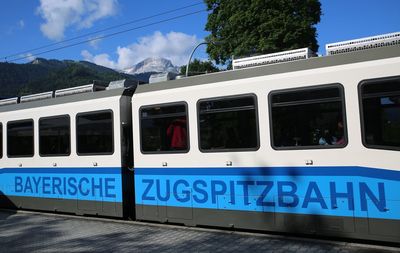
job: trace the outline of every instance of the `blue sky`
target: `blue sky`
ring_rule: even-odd
[[[119,0],[36,0],[29,1],[22,0],[10,0],[1,2],[3,6],[0,11],[0,61],[4,61],[6,56],[23,51],[29,51],[13,57],[28,56],[42,51],[32,51],[31,49],[105,28],[192,4],[200,1],[176,0],[172,1],[152,0],[141,1]],[[207,18],[207,13],[203,12],[179,19],[138,29],[109,38],[96,41],[95,43],[87,43],[41,55],[38,57],[57,59],[88,60],[104,66],[120,69],[127,68],[148,57],[160,56],[170,59],[176,65],[184,64],[193,46],[204,38],[208,34],[204,29]],[[325,54],[324,45],[328,43],[387,33],[400,31],[400,0],[321,0],[323,14],[320,22],[317,26],[320,49],[318,53]],[[125,29],[144,25],[164,19],[205,9],[205,5],[201,4],[181,11],[98,34],[99,36]],[[203,47],[197,51],[195,56],[202,59],[207,58]],[[16,61],[21,64],[33,58]],[[96,38],[95,34],[89,38]],[[61,44],[54,47],[67,45]],[[55,48],[51,47],[43,50]]]

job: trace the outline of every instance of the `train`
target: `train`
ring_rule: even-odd
[[[400,32],[360,39],[328,44],[326,56],[314,56],[308,48],[233,60],[233,70],[140,85],[128,80],[113,81],[106,87],[98,83],[15,98],[0,100],[0,207],[5,208],[24,209],[109,217],[166,223],[333,237],[399,243],[400,237]]]

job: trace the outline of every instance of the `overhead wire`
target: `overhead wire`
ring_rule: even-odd
[[[197,11],[177,16],[171,18],[165,19],[147,24],[145,25],[135,27],[104,35],[94,38],[74,43],[59,47],[41,52],[20,57],[9,60],[6,62],[14,62],[25,59],[29,58],[56,51],[75,46],[82,44],[88,43],[94,41],[103,39],[117,35],[131,31],[136,30],[150,26],[178,19],[206,11],[206,9],[202,9]]]
[[[121,27],[147,20],[162,16],[186,9],[203,4],[201,1],[197,3],[193,4],[174,9],[159,13],[149,16],[137,19],[117,25],[112,26],[108,27],[88,33],[77,36],[67,39],[42,46],[31,49],[18,52],[2,57],[0,59],[4,59],[7,62],[13,62],[23,57],[10,60],[8,58],[28,53],[32,53],[32,52],[62,44],[87,37],[93,35]],[[87,42],[98,40],[104,36],[98,36],[98,37],[90,39],[86,41],[78,44],[88,43]],[[24,57],[29,58],[38,54],[31,55]],[[41,53],[37,53],[40,55]],[[152,25],[154,24],[149,24]],[[63,48],[65,47],[60,47]]]

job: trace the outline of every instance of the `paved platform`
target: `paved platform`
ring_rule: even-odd
[[[354,252],[361,253],[384,252],[400,252],[400,248],[317,240],[271,235],[216,230],[212,229],[190,228],[186,227],[104,219],[39,213],[20,211],[16,212],[0,211],[0,252],[113,252],[249,252],[305,252],[309,253],[320,252]]]

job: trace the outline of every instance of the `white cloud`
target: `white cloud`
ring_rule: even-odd
[[[63,39],[66,28],[73,26],[79,29],[91,27],[96,20],[115,15],[117,11],[117,0],[60,0],[56,1],[52,0],[40,0],[40,5],[37,10],[37,13],[43,18],[45,22],[41,24],[40,28],[43,34],[50,39],[55,40],[59,40]]]
[[[23,29],[25,25],[24,20],[20,19],[22,20],[19,20],[18,25],[20,29]]]
[[[95,63],[101,65],[108,67],[114,66],[115,69],[124,69],[129,68],[143,60],[150,57],[162,57],[171,60],[174,65],[180,66],[185,64],[193,47],[201,41],[194,35],[190,35],[183,33],[171,31],[165,35],[158,31],[157,31],[152,35],[139,38],[138,42],[124,47],[119,46],[116,52],[118,57],[116,61],[111,60],[110,55],[106,54],[92,55],[86,50],[82,51],[82,55],[84,59]]]
[[[14,24],[16,25],[9,26],[6,31],[6,34],[9,35],[10,35],[19,30],[23,30],[25,26],[25,24],[23,20],[22,19],[20,20],[19,21]]]
[[[81,54],[84,59],[84,60],[92,62],[98,65],[99,65],[114,69],[118,69],[119,68],[115,65],[117,64],[111,60],[110,61],[110,57],[108,54],[104,54],[92,55],[89,51],[85,50],[84,49],[81,53]]]
[[[23,54],[19,55],[19,57],[24,58],[28,60],[30,62],[36,59],[35,55],[34,57],[32,53],[25,53],[27,54]]]
[[[101,36],[100,34],[99,36],[91,38],[90,37],[90,41],[88,42],[90,46],[94,49],[98,49],[99,47],[99,43],[100,43],[102,39],[100,38]]]

